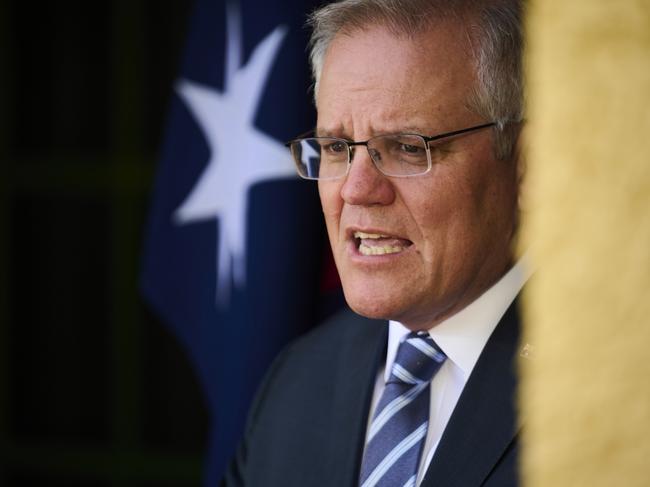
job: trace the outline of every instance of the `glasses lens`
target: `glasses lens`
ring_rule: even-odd
[[[317,138],[308,138],[297,140],[291,144],[291,151],[300,176],[307,179],[333,179],[341,177],[345,175],[347,171],[349,153],[347,144],[344,140],[333,138],[319,137]]]
[[[424,138],[417,135],[402,134],[398,135],[388,135],[375,137],[368,141],[368,150],[376,165],[384,174],[392,176],[412,176],[426,173],[430,167],[429,158]]]

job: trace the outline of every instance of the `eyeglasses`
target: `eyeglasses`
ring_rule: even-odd
[[[410,177],[426,174],[432,168],[431,143],[497,125],[495,121],[428,137],[417,134],[378,135],[365,141],[353,141],[335,137],[302,137],[289,141],[284,145],[290,148],[299,176],[311,180],[330,180],[342,178],[348,174],[355,146],[365,146],[376,168],[384,175],[394,177]]]

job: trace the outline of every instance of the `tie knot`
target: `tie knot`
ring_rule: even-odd
[[[412,384],[416,384],[425,382],[429,382],[445,360],[446,356],[435,343],[429,334],[424,332],[410,332],[399,346],[396,357],[391,370],[391,374],[388,383],[393,383],[398,382]]]

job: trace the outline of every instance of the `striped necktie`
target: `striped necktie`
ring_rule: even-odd
[[[400,345],[383,393],[378,403],[367,436],[366,445],[361,468],[360,487],[415,487],[418,467],[427,431],[429,415],[430,381],[446,358],[427,332],[410,332]]]

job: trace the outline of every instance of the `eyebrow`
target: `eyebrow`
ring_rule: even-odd
[[[345,139],[346,137],[340,135],[340,131],[336,131],[328,130],[322,128],[316,127],[313,131],[314,136],[319,137],[330,137],[343,138]]]
[[[391,132],[394,133],[406,133],[417,134],[426,136],[435,134],[436,133],[441,133],[439,132],[430,132],[427,130],[421,128],[423,127],[411,126],[407,126],[400,129],[399,132]]]
[[[444,132],[438,131],[430,132],[419,127],[415,126],[405,126],[395,130],[384,131],[372,134],[371,137],[374,137],[380,135],[413,134],[428,136],[436,135]],[[341,134],[342,131],[336,130],[330,130],[318,127],[311,132],[317,137],[333,137],[352,141],[352,138]]]

